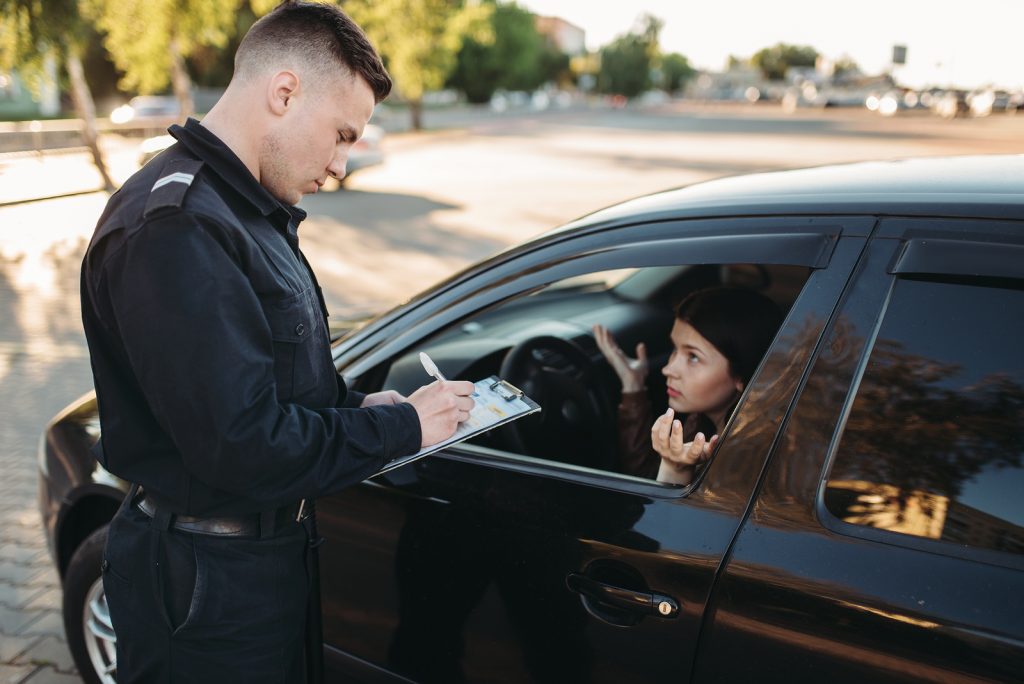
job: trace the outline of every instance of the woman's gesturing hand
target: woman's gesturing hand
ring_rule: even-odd
[[[630,358],[621,349],[608,329],[599,324],[594,324],[593,330],[598,347],[618,376],[622,384],[622,389],[624,393],[638,392],[644,390],[649,368],[644,342],[639,343],[636,348],[636,358]]]
[[[713,435],[710,439],[706,439],[703,433],[698,432],[692,441],[685,443],[681,421],[674,418],[674,410],[670,408],[657,419],[652,427],[652,446],[661,457],[662,461],[658,477],[659,481],[667,481],[682,484],[689,484],[693,477],[694,466],[709,459],[718,440],[718,435]]]

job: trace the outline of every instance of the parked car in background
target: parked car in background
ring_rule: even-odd
[[[970,113],[970,109],[967,99],[967,92],[959,90],[948,90],[933,98],[932,111],[936,114],[944,118],[951,119],[966,116]]]
[[[427,380],[417,354],[427,350],[445,376],[474,381],[496,373],[532,396],[544,410],[318,501],[328,681],[777,682],[1019,681],[1024,665],[1024,316],[1024,155],[869,163],[723,179],[638,199],[590,215],[466,269],[336,342],[333,360],[352,388],[409,392]],[[646,383],[654,413],[664,410],[673,303],[696,289],[721,285],[761,291],[787,315],[725,427],[715,453],[691,485],[683,487],[623,474],[618,461],[616,408],[621,389],[591,335],[595,322],[608,326],[625,350],[646,342],[651,371]],[[53,559],[63,581],[65,630],[77,666],[87,682],[114,681],[114,638],[99,575],[106,527],[129,487],[99,466],[89,452],[101,429],[91,392],[52,419],[39,446],[39,503]]]
[[[351,148],[346,166],[346,175],[340,182],[329,179],[321,190],[331,190],[343,185],[352,174],[359,170],[382,164],[384,160],[384,156],[382,143],[385,133],[382,127],[372,124],[367,124],[364,129],[363,135]],[[139,146],[139,166],[144,165],[150,160],[175,143],[175,139],[170,134],[163,134],[145,139]]]
[[[972,116],[980,117],[995,114],[1015,113],[1024,103],[1024,95],[1012,93],[1006,90],[990,88],[985,88],[970,92],[965,98]]]
[[[119,124],[146,122],[172,122],[177,119],[181,110],[180,105],[176,97],[171,95],[134,96],[127,104],[119,106],[111,112],[110,119],[112,123]]]

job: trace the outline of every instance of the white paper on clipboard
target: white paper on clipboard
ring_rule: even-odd
[[[376,473],[378,475],[389,471],[504,424],[541,410],[540,406],[515,387],[495,376],[476,381],[473,397],[475,403],[468,419],[460,424],[453,436],[436,444],[425,447],[414,454],[397,459],[389,463]]]

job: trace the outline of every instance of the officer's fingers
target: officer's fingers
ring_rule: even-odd
[[[461,411],[468,412],[472,410],[475,404],[475,403],[472,397],[460,396],[456,396],[456,405],[457,409]]]
[[[472,382],[466,381],[445,381],[442,385],[443,389],[451,392],[458,396],[465,397],[471,395],[475,390],[475,386]]]

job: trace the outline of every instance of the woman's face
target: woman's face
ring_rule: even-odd
[[[721,416],[731,405],[743,388],[743,383],[731,375],[728,360],[689,323],[676,319],[671,334],[673,350],[667,364],[662,370],[667,380],[668,405],[674,410],[681,413],[704,413],[721,428]]]

